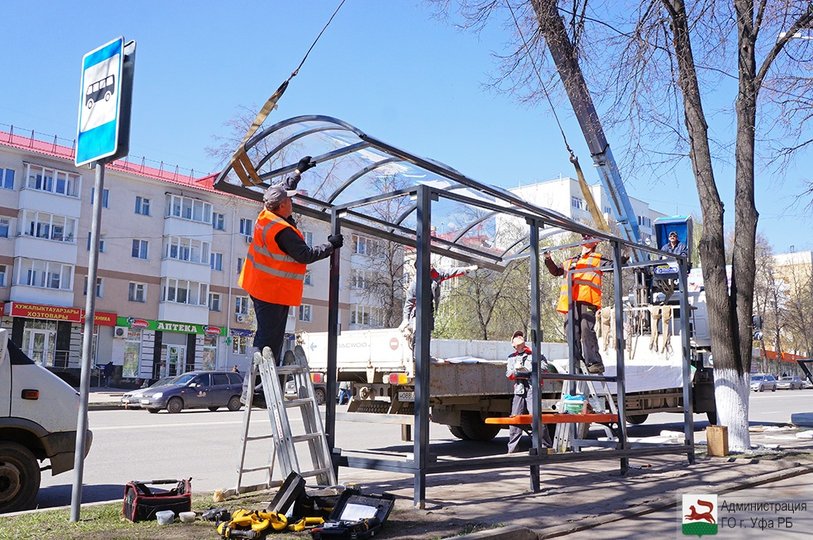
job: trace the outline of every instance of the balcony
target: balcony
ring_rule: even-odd
[[[20,257],[32,259],[43,259],[43,254],[47,254],[47,259],[51,261],[69,264],[76,265],[77,261],[77,245],[75,241],[60,241],[26,235],[21,235],[14,238],[14,257]]]
[[[19,198],[18,207],[21,209],[28,209],[51,213],[57,215],[79,218],[81,214],[81,199],[34,189],[22,189],[19,193]]]
[[[209,283],[211,280],[211,269],[207,261],[205,264],[168,258],[164,258],[161,263],[160,274],[161,277],[181,278],[191,281],[202,283]]]

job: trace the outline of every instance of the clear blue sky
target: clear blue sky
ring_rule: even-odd
[[[200,2],[163,1],[105,2],[5,0],[0,11],[5,21],[0,68],[4,80],[0,88],[0,123],[70,139],[75,137],[82,54],[120,35],[138,42],[130,155],[208,173],[220,167],[204,150],[216,144],[215,136],[228,134],[224,124],[244,106],[255,112],[299,62],[338,2],[303,0]],[[434,18],[431,6],[417,0],[348,0],[265,124],[300,114],[323,114],[338,117],[389,143],[445,163],[482,182],[510,187],[574,173],[548,105],[527,106],[483,87],[498,68],[493,53],[503,53],[509,30],[496,25],[476,36]],[[813,221],[801,205],[789,209],[804,186],[799,175],[813,169],[809,157],[784,178],[757,181],[757,202],[761,215],[759,228],[778,252],[813,249],[809,231]],[[627,179],[628,192],[666,214],[700,214],[695,188],[688,165],[674,177]],[[578,126],[567,107],[559,111],[569,140],[592,182],[598,181]],[[727,211],[726,225],[733,223],[732,172],[721,169],[717,174]],[[617,155],[623,133],[606,133]]]

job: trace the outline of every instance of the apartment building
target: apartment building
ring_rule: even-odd
[[[22,135],[12,129],[0,130],[0,300],[3,308],[0,323],[33,359],[55,369],[76,369],[80,366],[87,290],[97,294],[92,361],[97,366],[112,361],[124,379],[152,379],[196,369],[227,369],[236,364],[244,371],[251,360],[254,318],[249,297],[236,285],[259,208],[258,203],[213,190],[213,177],[179,173],[178,169],[120,160],[106,167],[102,204],[97,280],[93,287],[88,282],[94,173],[91,169],[74,167],[72,142],[26,132]],[[363,328],[382,322],[374,296],[362,294],[366,281],[357,276],[372,276],[371,239],[345,230],[340,301],[340,322],[343,328]],[[289,334],[327,330],[328,261],[309,264],[302,306],[291,311],[286,329]],[[308,244],[325,243],[329,231],[327,223],[302,217],[298,223]]]
[[[593,221],[585,199],[577,180],[571,177],[561,176],[559,178],[526,185],[511,189],[513,193],[538,206],[554,210],[573,220],[591,225]],[[640,230],[642,243],[650,243],[655,248],[656,241],[653,221],[659,217],[664,217],[665,214],[655,211],[645,202],[635,198],[629,197]],[[610,199],[599,183],[589,186],[594,200],[611,226],[615,225],[615,219],[610,204]]]

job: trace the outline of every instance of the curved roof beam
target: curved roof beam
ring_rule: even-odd
[[[403,161],[398,158],[390,157],[362,168],[357,172],[349,177],[343,184],[330,195],[326,201],[328,204],[332,204],[335,199],[346,189],[359,178],[376,169],[390,163]]]

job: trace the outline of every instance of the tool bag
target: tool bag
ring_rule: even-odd
[[[122,512],[125,518],[133,522],[156,519],[155,513],[159,511],[171,510],[177,514],[191,510],[191,478],[179,480],[173,479],[145,481],[130,481],[125,486]],[[176,485],[171,489],[151,488],[147,485]]]

